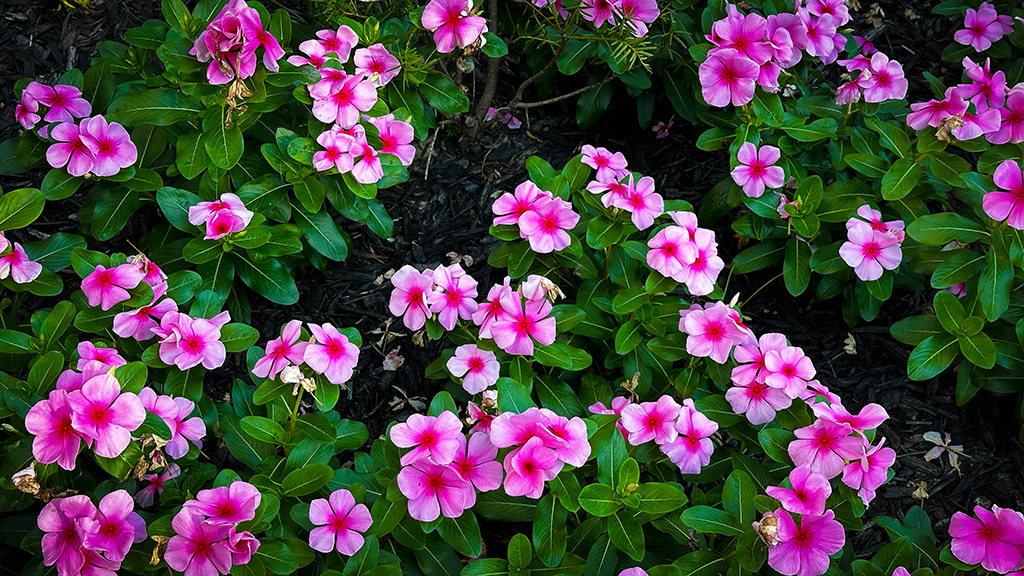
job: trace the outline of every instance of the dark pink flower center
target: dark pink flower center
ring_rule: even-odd
[[[482,359],[478,357],[474,357],[468,361],[469,371],[472,372],[476,372],[482,370],[484,367],[484,363]]]

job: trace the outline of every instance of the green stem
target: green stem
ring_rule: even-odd
[[[745,306],[748,302],[762,290],[770,284],[776,280],[783,276],[783,273],[779,273],[764,284],[760,287],[752,294],[741,304],[741,308]]]
[[[292,437],[294,436],[295,428],[296,421],[298,416],[298,412],[303,394],[305,390],[300,386],[296,395],[296,400],[291,414],[290,421],[289,436]]]

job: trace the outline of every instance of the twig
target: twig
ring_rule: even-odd
[[[483,124],[488,109],[493,101],[496,91],[502,58],[500,57],[488,57],[488,66],[485,87],[478,101],[474,116],[477,124],[473,127],[471,139],[475,140]],[[498,20],[498,11],[497,0],[488,0],[488,13],[492,22],[496,23]]]
[[[596,84],[586,86],[580,89],[552,98],[536,102],[518,103],[514,105],[509,105],[508,108],[529,109],[554,103],[571,98],[592,89],[600,87],[617,78],[613,75]]]

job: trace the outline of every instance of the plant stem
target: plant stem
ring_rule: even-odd
[[[522,103],[518,103],[513,106],[509,106],[509,108],[528,109],[554,103],[574,97],[595,88],[598,88],[615,79],[616,75],[612,75],[597,84],[589,85],[571,92],[541,101]]]
[[[292,437],[294,436],[295,428],[296,421],[298,416],[298,412],[303,394],[304,390],[300,385],[296,396],[296,400],[291,414],[290,421],[289,436]]]
[[[776,280],[783,276],[783,273],[779,273],[764,284],[760,287],[744,301],[741,305],[741,307],[745,306],[748,302],[762,290],[770,284]]]

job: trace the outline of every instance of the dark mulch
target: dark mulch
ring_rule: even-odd
[[[493,130],[476,146],[461,147],[450,137],[423,144],[409,182],[381,192],[380,197],[395,220],[395,237],[382,240],[361,226],[347,226],[355,245],[347,261],[321,272],[311,269],[299,271],[300,303],[286,308],[253,299],[253,323],[266,338],[275,337],[281,325],[292,318],[358,328],[365,339],[350,398],[338,403],[342,417],[363,420],[376,438],[390,422],[414,411],[405,398],[430,399],[441,383],[424,379],[424,367],[440,355],[441,344],[418,345],[400,322],[392,323],[387,307],[391,284],[384,277],[407,263],[422,269],[468,256],[475,262],[467,267],[484,289],[505,275],[485,265],[487,255],[497,242],[487,235],[492,199],[527,179],[523,160],[534,153],[559,167],[586,142],[624,151],[633,169],[654,177],[662,194],[699,204],[704,193],[725,176],[729,160],[724,153],[702,153],[693,144],[699,131],[680,123],[665,141],[636,127],[631,99],[621,92],[614,101],[625,109],[586,132],[574,127],[572,101],[534,111],[523,131]],[[780,280],[773,281],[744,308],[756,333],[782,331],[815,361],[821,381],[838,393],[852,410],[874,401],[886,407],[892,418],[879,431],[898,455],[894,478],[881,489],[868,514],[900,517],[911,506],[922,502],[911,494],[922,482],[929,496],[923,503],[941,536],[949,516],[979,504],[1024,508],[1024,448],[1018,440],[1012,401],[983,392],[964,408],[954,404],[955,376],[950,372],[928,382],[911,382],[905,374],[909,348],[892,341],[887,328],[897,319],[924,311],[930,294],[901,294],[885,305],[878,320],[847,330],[836,299],[822,302],[789,296]],[[23,75],[51,83],[72,64],[84,68],[100,40],[119,39],[124,30],[158,13],[158,1],[95,1],[93,9],[72,11],[53,2],[0,0],[0,43],[7,53],[0,63],[0,138],[14,136],[12,85]],[[937,57],[954,30],[947,18],[934,16],[923,2],[880,2],[886,14],[884,26],[868,33],[878,47],[903,62],[911,83],[911,99],[929,97],[921,75],[925,69],[943,78],[950,74]],[[921,456],[931,445],[920,438],[926,431],[949,432],[966,453],[958,473],[943,461],[926,463]],[[753,294],[771,275],[732,278],[729,293]],[[737,240],[724,222],[716,230],[723,253],[736,254]],[[854,536],[862,554],[885,537],[877,528]],[[383,359],[391,351],[406,360],[397,370],[384,370]],[[45,219],[73,228],[74,223],[48,209]],[[865,4],[854,21],[858,30],[873,30],[864,20]],[[843,350],[849,335],[856,341],[856,355]],[[672,111],[660,108],[654,120],[668,119]],[[921,19],[912,21],[903,11],[909,8]],[[31,174],[19,180],[38,182],[39,174]],[[210,391],[216,398],[224,388],[217,384]],[[211,380],[226,382],[223,371]]]

